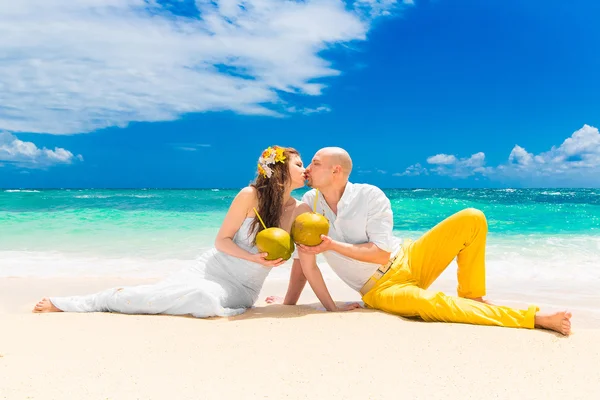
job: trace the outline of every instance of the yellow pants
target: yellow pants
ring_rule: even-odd
[[[487,222],[483,213],[477,209],[469,208],[456,213],[438,224],[416,241],[406,240],[403,246],[404,253],[396,259],[390,269],[363,298],[364,303],[369,307],[406,317],[420,317],[426,321],[435,321],[526,328],[534,328],[535,313],[539,310],[536,306],[531,306],[526,310],[519,310],[507,307],[489,305],[470,299],[486,295],[485,278],[485,253],[487,230]],[[458,297],[448,296],[440,292],[426,290],[457,256]]]

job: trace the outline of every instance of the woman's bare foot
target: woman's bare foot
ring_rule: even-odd
[[[63,311],[59,309],[53,305],[49,298],[43,298],[42,300],[37,303],[33,310],[34,313],[59,312]]]
[[[561,312],[550,313],[540,314],[536,314],[535,319],[535,327],[540,328],[552,330],[567,336],[570,334],[571,328],[571,324],[570,319],[572,316],[572,312],[563,311]]]
[[[268,296],[265,300],[266,303],[269,304],[283,304],[284,298],[277,296]]]

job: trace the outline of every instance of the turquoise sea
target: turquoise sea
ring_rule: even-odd
[[[73,189],[69,190],[0,190],[0,277],[114,276],[123,277],[158,277],[193,263],[199,254],[212,246],[214,237],[237,190],[212,189],[204,190],[120,190]],[[597,300],[600,292],[600,189],[385,189],[393,205],[396,236],[416,238],[444,218],[465,207],[474,207],[483,211],[488,218],[489,230],[487,253],[488,286],[508,295],[508,292],[544,294],[551,298],[575,296]],[[290,265],[275,270],[269,279],[286,278]],[[455,268],[451,266],[441,279],[454,280]],[[306,189],[294,192],[295,197],[300,198]],[[325,276],[333,278],[329,271]],[[600,309],[600,303],[592,306]]]

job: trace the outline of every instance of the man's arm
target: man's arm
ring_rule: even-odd
[[[384,264],[388,262],[392,251],[393,225],[393,215],[390,202],[381,189],[373,187],[369,191],[367,222],[365,227],[368,239],[368,243],[354,244],[346,243],[333,240],[329,236],[322,235],[323,242],[316,246],[299,246],[303,251],[311,253],[315,255],[330,250],[345,256],[359,261],[380,264]]]
[[[334,251],[347,257],[360,261],[381,264],[385,264],[389,261],[391,253],[387,251],[380,249],[376,244],[371,242],[362,244],[350,244],[331,240],[332,244],[330,250]]]
[[[312,289],[320,301],[327,311],[339,311],[328,290],[320,270],[316,262],[316,255],[299,250],[298,253],[300,257],[300,262],[302,271],[309,283]]]
[[[326,251],[334,251],[345,256],[359,261],[380,264],[384,264],[388,262],[390,257],[390,252],[380,249],[376,244],[371,242],[360,244],[351,244],[338,241],[331,239],[329,236],[323,235],[321,237],[323,241],[321,244],[314,246],[297,245],[304,252],[316,255]]]
[[[288,305],[296,305],[299,298],[305,286],[307,280],[302,270],[302,267],[299,259],[294,259],[291,270],[290,279],[286,295],[283,304]]]

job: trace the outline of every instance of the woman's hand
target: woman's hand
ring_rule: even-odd
[[[265,253],[260,253],[254,254],[250,257],[250,261],[258,263],[266,267],[277,267],[285,263],[287,261],[281,258],[280,258],[273,260],[267,260],[268,253],[264,252]]]
[[[348,303],[341,306],[336,307],[336,311],[340,312],[341,311],[349,311],[354,309],[361,308],[360,304],[355,302],[353,303]]]
[[[284,298],[279,296],[268,296],[265,300],[266,303],[269,304],[283,304],[284,300]]]

